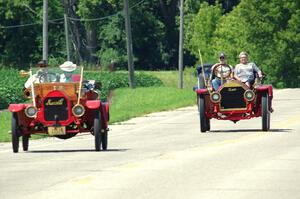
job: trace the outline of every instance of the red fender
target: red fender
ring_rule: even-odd
[[[12,112],[18,112],[23,110],[28,106],[30,105],[28,104],[10,104],[8,108],[9,111]]]
[[[86,106],[90,109],[96,109],[100,107],[100,100],[89,100],[87,101],[86,102]]]
[[[258,87],[255,89],[259,92],[267,91],[270,97],[273,97],[273,89],[272,85],[262,85]]]
[[[197,89],[196,92],[198,94],[204,94],[208,92],[209,91],[205,88],[201,88],[203,89]]]

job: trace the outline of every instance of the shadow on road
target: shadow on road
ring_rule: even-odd
[[[97,151],[90,149],[82,149],[74,150],[70,149],[72,150],[34,150],[26,152],[28,153],[68,153],[85,152],[92,152],[99,153],[116,152],[124,152],[130,149],[109,149],[105,151]]]
[[[234,130],[214,130],[207,132],[210,133],[232,133],[249,132],[255,132],[255,133],[257,132],[270,133],[274,132],[279,133],[287,133],[292,131],[292,129],[271,129],[268,131],[263,131],[260,129],[236,129]]]

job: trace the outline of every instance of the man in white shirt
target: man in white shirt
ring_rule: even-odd
[[[255,73],[257,73],[259,78],[263,77],[262,76],[262,73],[260,69],[256,66],[256,64],[252,62],[248,62],[248,55],[246,52],[242,52],[239,54],[240,62],[240,63],[236,65],[234,71],[234,75],[235,79],[240,81],[244,83],[249,87],[254,83],[255,79]]]

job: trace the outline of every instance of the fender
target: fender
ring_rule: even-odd
[[[10,112],[18,112],[24,110],[26,107],[30,105],[31,104],[10,104],[8,108]]]
[[[255,89],[259,92],[267,91],[270,97],[273,97],[273,89],[272,85],[262,85],[258,87]]]
[[[108,103],[106,102],[102,103],[101,101],[101,111],[104,127],[106,130],[108,126],[109,116]]]
[[[101,104],[100,100],[87,100],[86,102],[86,106],[90,109],[96,109],[100,107],[100,102]]]
[[[203,89],[196,89],[196,93],[199,94],[205,94],[209,91],[205,88],[201,88]]]

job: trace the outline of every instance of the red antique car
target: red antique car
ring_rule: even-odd
[[[213,90],[210,79],[203,75],[203,68],[198,68],[198,86],[194,89],[197,95],[197,100],[200,119],[200,128],[201,132],[210,131],[210,121],[212,118],[220,120],[229,120],[235,122],[256,117],[262,117],[262,130],[267,132],[270,128],[270,113],[273,111],[272,106],[273,90],[271,85],[263,85],[261,79],[256,78],[255,82],[250,88],[243,83],[232,78],[232,67],[226,64],[221,64],[218,66],[214,67],[214,71],[211,71],[214,75],[220,78],[222,83],[218,90]]]
[[[25,89],[24,93],[28,98],[32,98],[32,103],[14,104],[9,104],[9,111],[12,112],[12,142],[13,152],[17,153],[19,148],[19,138],[22,136],[23,150],[28,151],[29,139],[32,134],[45,134],[63,139],[67,139],[72,137],[79,133],[89,132],[94,135],[95,145],[95,150],[100,152],[101,146],[103,150],[107,150],[107,144],[109,112],[109,104],[103,102],[99,99],[99,95],[96,90],[98,85],[93,81],[83,81],[83,67],[80,72],[73,72],[71,81],[67,82],[61,82],[59,73],[52,72],[51,69],[41,72],[41,71],[34,75],[30,72],[30,78],[35,78],[36,80],[31,82],[30,87]]]

